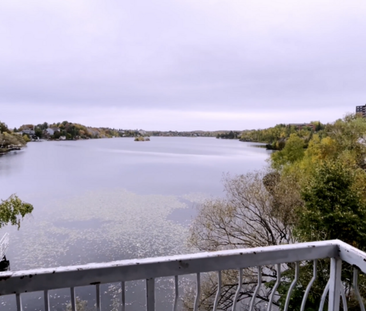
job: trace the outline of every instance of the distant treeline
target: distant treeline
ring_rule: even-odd
[[[225,135],[229,133],[229,131],[149,131],[134,129],[118,129],[102,127],[91,127],[67,121],[49,124],[46,122],[36,125],[30,124],[26,124],[14,129],[13,131],[24,135],[30,139],[68,140],[88,139],[99,138],[124,137],[166,136],[170,136],[175,137],[179,136],[184,137],[215,137],[218,135]],[[235,133],[237,139],[239,132]]]
[[[151,131],[124,129],[117,129],[105,127],[92,127],[66,121],[61,122],[49,124],[46,122],[37,125],[27,124],[21,126],[10,131],[3,122],[2,128],[5,126],[7,134],[15,133],[18,140],[24,141],[41,139],[56,140],[71,140],[119,137],[173,136],[194,137],[215,137],[221,139],[237,139],[248,142],[260,142],[266,144],[267,149],[282,150],[291,134],[295,134],[303,140],[305,148],[315,132],[320,138],[325,135],[325,125],[318,121],[300,124],[281,124],[265,129],[237,131],[176,131]]]
[[[161,136],[168,137],[166,136],[179,137],[215,137],[217,133],[217,131],[211,132],[213,131],[202,131],[196,130],[198,131],[147,131],[146,133],[150,136]]]
[[[65,121],[61,122],[49,124],[46,122],[36,125],[30,124],[26,124],[14,129],[14,133],[20,133],[32,139],[66,140],[90,139],[120,137],[129,137],[144,136],[145,132],[141,130],[127,130],[104,127],[91,127],[76,123]]]
[[[241,138],[241,133],[237,131],[229,131],[231,132],[219,133],[216,135],[216,138],[227,139],[237,139]]]
[[[246,130],[241,133],[240,138],[241,141],[254,142],[259,142],[266,143],[267,149],[280,150],[284,148],[286,141],[290,136],[291,134],[295,134],[304,140],[305,148],[315,132],[320,137],[322,137],[324,134],[325,125],[318,121],[314,121],[309,123],[303,124],[279,124],[275,126],[266,129],[256,130]]]

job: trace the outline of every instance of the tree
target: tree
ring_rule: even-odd
[[[365,170],[366,146],[365,142],[366,128],[366,120],[353,115],[348,115],[343,119],[327,125],[325,132],[327,136],[314,134],[301,160],[293,162],[279,168],[281,176],[293,176],[294,181],[298,183],[298,190],[304,204],[295,211],[297,221],[294,224],[294,235],[297,241],[312,241],[317,240],[340,239],[362,250],[366,250],[366,201],[366,174]],[[323,271],[317,285],[313,288],[310,299],[314,308],[319,302],[321,294],[328,279],[329,262],[325,260],[318,261],[319,271]],[[354,301],[348,280],[352,280],[351,269],[345,265],[342,279],[346,280],[344,284],[348,296],[349,310],[358,310]],[[310,278],[311,267],[303,266],[305,278]],[[365,281],[360,280],[361,289]],[[294,300],[296,301],[297,296],[295,291]],[[292,274],[291,269],[287,273]]]
[[[53,139],[58,139],[62,136],[61,135],[60,131],[55,131],[53,135]]]
[[[30,141],[30,139],[28,135],[24,134],[22,137],[23,141],[26,143]]]
[[[290,216],[295,205],[299,204],[298,197],[290,195],[297,189],[288,188],[292,183],[288,180],[280,182],[278,175],[264,172],[255,172],[234,177],[226,176],[225,181],[226,198],[207,201],[199,207],[198,214],[190,229],[190,245],[202,251],[208,251],[284,244],[293,243],[292,229],[294,218]],[[224,271],[222,279],[222,295],[219,309],[228,310],[232,306],[237,284],[237,271]],[[216,276],[210,273],[206,280],[202,280],[202,297],[200,309],[205,310],[212,309],[217,288]],[[240,301],[250,298],[257,281],[255,269],[249,268],[244,270],[244,277],[243,289],[239,297]],[[261,294],[261,301],[268,301],[273,284],[272,280],[276,278],[276,271],[272,266],[268,266],[264,274],[267,287]],[[186,309],[191,309],[192,297],[188,294],[185,300]],[[262,182],[264,177],[266,181]]]
[[[0,133],[5,133],[3,132],[10,133],[10,130],[9,130],[7,125],[4,123],[0,121]]]
[[[365,170],[355,167],[346,166],[340,160],[329,160],[318,163],[306,186],[301,189],[301,194],[304,203],[303,208],[296,210],[297,221],[294,227],[294,234],[298,241],[309,241],[339,239],[364,251],[366,250],[366,206],[365,202],[366,178]],[[319,305],[321,294],[329,278],[329,260],[319,260],[317,265],[320,265],[319,271],[323,271],[317,281],[318,285],[312,290],[312,301],[314,306]],[[358,304],[351,290],[352,274],[352,269],[345,263],[342,270],[342,278],[347,297],[348,305],[348,310],[359,310]],[[365,292],[365,279],[361,278],[359,282],[361,290]],[[307,273],[309,279],[311,273],[308,266]]]
[[[15,195],[11,195],[7,200],[1,200],[0,209],[0,228],[7,224],[16,225],[20,228],[20,223],[26,214],[30,214],[33,210],[33,206],[31,204],[24,202]]]
[[[221,250],[231,248],[254,247],[287,243],[292,242],[291,227],[291,223],[285,223],[273,216],[273,196],[267,190],[263,182],[264,172],[253,172],[231,178],[227,175],[224,182],[225,184],[226,199],[209,200],[200,206],[198,214],[192,225],[190,243],[200,250],[210,251],[211,250]],[[279,186],[275,186],[273,193],[277,190]]]
[[[366,205],[363,197],[366,189],[366,176],[364,172],[359,170],[346,167],[339,162],[324,162],[317,167],[309,183],[301,192],[304,202],[304,208],[298,212],[298,222],[295,229],[298,240],[307,241],[339,239],[360,249],[366,250]],[[362,183],[357,182],[359,178],[363,179]]]
[[[281,150],[272,154],[271,161],[272,159],[272,165],[275,169],[279,169],[286,165],[291,164],[302,159],[304,155],[304,140],[295,134],[291,134],[289,138],[286,142],[285,147]]]
[[[43,132],[42,128],[37,126],[36,128],[35,126],[35,134],[38,138],[42,138]]]

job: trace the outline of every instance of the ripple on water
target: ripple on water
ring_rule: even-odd
[[[35,218],[22,223],[21,230],[17,231],[12,228],[8,228],[11,233],[11,242],[8,253],[11,264],[13,270],[69,265],[134,258],[170,255],[188,252],[185,244],[188,232],[188,225],[195,210],[194,206],[203,200],[203,195],[195,194],[182,196],[150,195],[141,195],[121,189],[113,190],[88,192],[65,200],[57,200],[52,206],[47,208]]]

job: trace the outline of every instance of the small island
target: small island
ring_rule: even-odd
[[[148,137],[138,136],[140,137],[135,137],[134,141],[150,141],[150,138]]]

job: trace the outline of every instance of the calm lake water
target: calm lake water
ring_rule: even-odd
[[[134,142],[132,138],[123,138],[77,141],[29,143],[27,148],[0,157],[0,198],[4,199],[15,193],[24,200],[34,204],[34,212],[22,222],[20,230],[9,227],[0,229],[0,236],[5,232],[10,232],[10,246],[7,254],[12,270],[80,264],[140,257],[147,257],[182,253],[190,251],[185,247],[188,225],[195,213],[195,207],[206,198],[224,196],[222,182],[223,174],[235,175],[262,168],[267,165],[268,150],[235,140],[220,140],[213,138],[192,138],[152,137],[150,142]],[[130,310],[139,310],[138,298],[134,297],[134,290],[129,289]],[[30,303],[28,310],[39,310]]]

